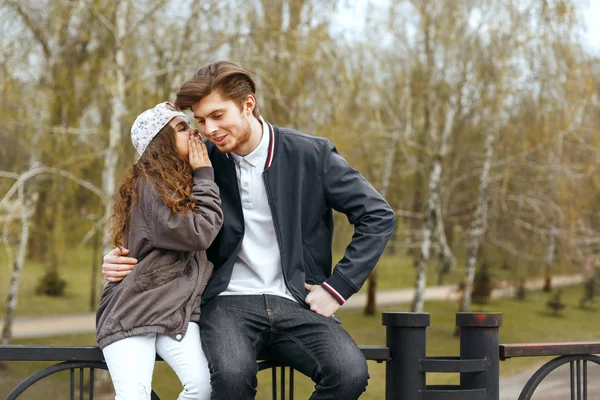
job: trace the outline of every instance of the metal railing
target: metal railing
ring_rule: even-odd
[[[16,386],[9,394],[6,400],[15,400],[36,383],[52,375],[65,371],[69,371],[70,375],[69,393],[70,399],[74,400],[77,395],[82,400],[86,397],[90,400],[94,399],[94,370],[107,370],[102,351],[96,346],[43,346],[9,345],[0,347],[0,361],[32,361],[59,362],[34,373]],[[286,400],[286,395],[288,400],[294,400],[294,370],[287,366],[269,361],[259,361],[258,366],[259,371],[271,369],[272,373],[272,400]],[[362,352],[367,360],[386,363],[389,359],[389,349],[384,346],[360,346]],[[157,394],[152,390],[151,400],[160,400]],[[85,381],[86,374],[89,378],[86,386]],[[158,355],[156,361],[163,361]]]
[[[387,313],[382,317],[387,329],[387,344],[390,350],[390,360],[387,364],[388,371],[386,375],[386,399],[420,400],[499,400],[499,357],[498,350],[499,330],[502,320],[502,315],[498,313],[456,313],[456,323],[460,330],[460,357],[426,357],[426,330],[430,323],[430,316],[426,313]],[[426,373],[460,373],[460,385],[426,385]]]
[[[578,342],[576,343],[550,343],[528,344],[508,344],[500,346],[500,359],[505,360],[518,357],[555,356],[557,357],[549,361],[537,370],[528,381],[521,392],[518,400],[530,400],[533,394],[540,384],[551,372],[564,365],[569,364],[570,368],[570,387],[571,399],[584,400],[588,400],[588,362],[594,363],[600,366],[600,357],[593,354],[600,354],[600,342]]]
[[[426,357],[426,330],[430,323],[430,315],[426,313],[399,313],[385,312],[382,323],[386,328],[386,346],[359,346],[368,361],[386,362],[385,400],[499,400],[499,361],[514,357],[524,357],[544,355],[560,356],[549,362],[534,374],[523,390],[518,400],[529,400],[543,378],[559,366],[567,363],[571,364],[571,387],[572,399],[587,400],[587,362],[600,363],[600,358],[592,354],[600,353],[600,343],[571,343],[499,345],[499,329],[502,323],[502,315],[498,313],[456,313],[456,323],[460,330],[460,357]],[[75,382],[77,374],[79,378],[79,398],[83,400],[87,391],[88,399],[93,400],[94,384],[94,369],[106,369],[102,352],[96,347],[16,346],[0,346],[0,361],[58,361],[59,363],[38,371],[21,382],[8,396],[8,400],[15,399],[35,383],[53,374],[66,370],[70,370],[70,398],[74,399],[77,392]],[[268,361],[260,361],[259,371],[268,369],[272,370],[272,399],[294,399],[294,371],[290,367]],[[460,385],[426,385],[427,373],[459,373]],[[85,369],[89,369],[89,381],[87,387],[84,383]],[[152,400],[159,399],[153,391]]]

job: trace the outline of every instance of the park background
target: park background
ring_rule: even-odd
[[[93,312],[103,285],[100,272],[101,257],[111,246],[106,230],[116,186],[136,157],[129,139],[130,124],[140,112],[164,100],[173,100],[179,85],[203,65],[224,58],[246,67],[256,78],[259,109],[267,121],[333,140],[341,154],[385,196],[397,214],[397,228],[375,272],[363,288],[360,307],[341,309],[342,322],[360,344],[384,344],[381,310],[431,312],[428,353],[451,356],[459,351],[453,325],[455,311],[496,311],[505,313],[500,342],[600,340],[600,314],[593,301],[597,293],[600,240],[600,99],[600,1],[568,0],[264,0],[260,1],[108,0],[3,0],[0,4],[0,192],[0,310],[3,344],[94,344],[93,333],[27,339],[14,337],[12,328],[24,319]],[[42,364],[6,363],[0,368],[0,396]],[[162,362],[155,373],[155,390],[164,398],[173,398],[180,389],[174,376]],[[342,214],[335,214],[334,262],[341,257],[353,231]],[[372,379],[364,399],[383,399],[383,365],[370,365]],[[378,294],[409,288],[411,298],[389,305],[377,304]],[[512,360],[502,364],[503,376],[519,373],[540,360]],[[30,398],[62,390],[62,378],[47,380]],[[440,301],[424,301],[428,286],[451,287]],[[260,375],[259,398],[267,398],[270,376]],[[559,289],[558,277],[574,277],[578,284]],[[310,383],[298,379],[298,397],[310,392]],[[458,377],[434,376],[434,382],[447,382]],[[495,287],[503,296],[490,296]]]

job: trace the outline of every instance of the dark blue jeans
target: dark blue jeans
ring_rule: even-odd
[[[358,398],[364,391],[369,377],[365,358],[351,336],[335,321],[317,314],[294,302],[281,297],[269,295],[243,296],[218,296],[202,307],[200,320],[202,344],[211,370],[212,398],[218,400],[239,400],[254,399],[257,385],[257,360],[261,359],[282,362],[310,377],[315,383],[315,391],[309,399],[353,400]]]

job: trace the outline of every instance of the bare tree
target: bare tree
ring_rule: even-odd
[[[30,215],[34,208],[33,204],[38,200],[38,194],[35,189],[36,183],[36,178],[45,175],[53,175],[65,178],[78,184],[79,186],[92,192],[101,198],[105,198],[103,192],[88,181],[77,177],[66,171],[41,166],[38,162],[35,147],[30,154],[30,169],[22,174],[15,176],[16,182],[7,192],[0,201],[0,209],[7,206],[12,197],[17,193],[19,202],[21,229],[20,233],[19,246],[16,259],[14,262],[9,290],[7,295],[6,310],[2,334],[2,343],[5,344],[11,340],[12,334],[12,325],[18,302],[20,283],[24,264],[28,248],[30,232]],[[33,139],[37,138],[41,133],[39,130]],[[5,221],[6,226],[10,221]]]
[[[388,198],[390,183],[395,166],[395,162],[398,145],[402,138],[410,135],[412,130],[411,117],[412,104],[410,94],[410,87],[407,85],[404,90],[403,103],[398,107],[404,114],[404,129],[400,130],[399,128],[392,131],[391,138],[386,154],[379,191],[384,198]],[[376,296],[377,274],[377,269],[374,269],[369,277],[368,284],[368,291],[367,300],[364,311],[365,315],[374,315],[376,311]]]
[[[119,146],[121,142],[122,119],[126,112],[125,105],[125,57],[123,45],[127,34],[127,19],[129,8],[129,1],[119,1],[115,13],[115,24],[109,28],[114,38],[114,59],[112,65],[112,75],[114,79],[110,89],[111,97],[111,104],[109,136],[108,148],[107,148],[104,159],[105,161],[102,176],[102,188],[108,199],[104,207],[104,221],[107,223],[112,212],[113,200],[116,187],[115,178],[115,172],[119,155]],[[110,237],[106,230],[102,243],[102,250],[103,254],[107,253],[111,248]]]
[[[22,185],[19,190],[21,233],[16,260],[14,262],[9,289],[6,302],[6,306],[2,334],[2,344],[5,345],[9,343],[12,337],[12,328],[15,311],[17,307],[19,292],[21,277],[29,240],[29,234],[30,230],[29,217],[32,207],[32,197],[26,194]]]
[[[476,202],[476,206],[471,223],[471,227],[469,231],[467,250],[467,261],[465,270],[464,291],[460,308],[461,313],[470,311],[472,291],[477,259],[481,241],[487,229],[487,221],[488,189],[490,182],[490,172],[492,164],[494,152],[494,142],[497,134],[498,126],[486,128],[485,143],[485,154],[479,180],[479,188]]]
[[[443,164],[448,150],[451,133],[452,133],[456,114],[455,105],[451,104],[447,106],[442,134],[437,141],[439,144],[439,149],[432,165],[429,180],[429,193],[428,193],[424,225],[422,229],[422,238],[419,256],[417,262],[417,274],[415,282],[415,292],[411,307],[411,311],[416,312],[423,312],[424,302],[424,296],[426,288],[427,270],[427,263],[429,260],[431,248],[431,240],[437,221],[436,213],[438,208],[440,193],[440,185],[442,176]]]

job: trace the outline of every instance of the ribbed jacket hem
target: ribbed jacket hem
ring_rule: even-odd
[[[340,305],[344,304],[348,298],[358,291],[351,285],[340,275],[334,270],[334,272],[326,281],[322,283],[322,287],[328,292],[337,300]]]
[[[138,336],[152,333],[159,334],[164,334],[167,332],[167,328],[163,326],[145,326],[141,327],[137,327],[126,331],[120,331],[109,335],[101,339],[97,339],[100,348],[103,349],[107,346],[117,341],[130,337],[134,336]]]

